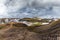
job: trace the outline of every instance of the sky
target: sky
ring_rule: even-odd
[[[60,18],[60,0],[0,0],[0,18],[20,18],[31,17],[35,17],[48,18]]]

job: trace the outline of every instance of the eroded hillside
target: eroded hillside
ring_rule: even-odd
[[[27,25],[23,23],[12,22],[5,24],[0,24],[0,40],[49,40],[47,39],[51,40],[56,39],[57,40],[57,38],[60,33],[60,20],[56,20],[58,21],[54,21],[47,25],[43,25],[42,27],[41,23],[40,25],[36,25],[40,23],[37,23],[36,23],[30,26]],[[57,34],[57,35],[56,36],[56,34]],[[50,37],[50,38],[49,39],[49,37]]]

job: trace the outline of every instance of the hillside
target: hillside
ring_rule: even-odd
[[[32,32],[28,30],[27,31],[27,27],[19,26],[21,27],[16,26],[10,27],[10,26],[3,29],[0,30],[0,40],[40,40],[39,35],[38,33]]]
[[[34,29],[32,30],[35,32],[39,33],[43,35],[43,34],[47,34],[56,32],[56,34],[59,30],[60,32],[60,20],[56,21],[51,22],[49,25],[48,25],[37,27]]]
[[[31,27],[29,27],[25,24],[24,23],[16,23],[16,22],[12,22],[7,24],[0,24],[0,27],[3,27],[0,29],[0,40],[47,40],[48,39],[48,37],[51,37],[49,40],[51,39],[52,40],[58,37],[57,36],[60,34],[60,20],[52,22],[49,25],[44,25],[44,26],[34,27],[32,26],[33,29],[31,29]],[[56,35],[57,33],[58,35]],[[51,35],[53,35],[51,36]],[[58,33],[59,33],[59,34]],[[53,37],[52,36],[53,36]],[[52,39],[51,38],[52,38]]]

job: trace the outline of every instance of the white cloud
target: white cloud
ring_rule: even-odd
[[[28,17],[33,17],[34,13],[36,14],[36,16],[41,16],[41,17],[50,17],[53,16],[53,17],[60,17],[60,0],[0,0],[0,14],[1,16],[0,17],[18,17],[17,15],[19,15],[19,17],[21,17],[21,14],[24,15],[24,16],[22,16],[23,17],[25,16],[28,15]],[[30,8],[30,9],[27,10],[24,10],[22,13],[20,13],[20,11],[19,10],[21,10],[22,8],[27,7]],[[34,8],[37,8],[37,9],[34,9]],[[30,13],[27,13],[29,11]],[[52,7],[52,9],[50,7]],[[24,11],[26,11],[25,13]],[[37,15],[37,13],[39,14]],[[33,10],[34,9],[34,10]],[[32,11],[31,10],[32,10]],[[56,15],[55,14],[56,14]],[[42,16],[41,16],[42,15]]]
[[[7,9],[6,5],[5,7],[5,1],[7,0],[0,0],[0,18],[3,17],[4,17],[8,16],[6,8]]]
[[[9,13],[10,12],[12,12],[13,10],[13,12],[18,10],[26,6],[27,4],[28,3],[24,0],[11,0],[13,1],[9,1],[9,3],[7,3]]]

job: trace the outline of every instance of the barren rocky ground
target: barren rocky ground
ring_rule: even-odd
[[[1,29],[0,30],[0,40],[57,40],[57,36],[52,35],[48,34],[48,37],[46,34],[45,36],[40,34],[40,33],[35,32],[28,30],[26,25],[19,23],[17,24],[16,24],[12,26],[9,26],[8,24],[8,28],[5,24],[6,27],[5,27]],[[60,27],[59,28],[60,24],[59,26],[60,22],[58,20],[59,24],[58,22],[56,25],[55,24],[53,28],[55,29],[51,31],[55,31],[55,33],[57,33],[56,28],[59,29],[59,30],[58,30],[60,34]],[[36,31],[38,31],[37,29]],[[58,24],[58,25],[57,26],[57,24]],[[41,27],[40,26],[40,28],[41,28]],[[51,36],[51,37],[50,38],[50,36]]]
[[[39,34],[34,32],[29,31],[24,27],[15,27],[13,28],[14,27],[8,28],[7,28],[3,30],[4,29],[0,30],[0,40],[40,40],[41,38]]]

